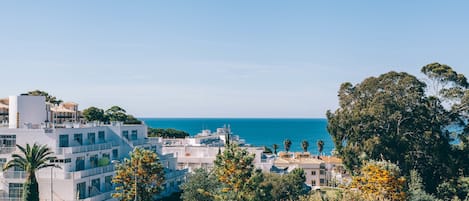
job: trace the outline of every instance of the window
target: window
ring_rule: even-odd
[[[92,155],[90,158],[90,167],[93,168],[97,167],[98,165],[98,155]]]
[[[127,131],[122,131],[122,136],[128,140],[129,140],[129,132]]]
[[[88,143],[91,144],[95,144],[95,139],[96,141],[95,137],[95,133],[88,133]]]
[[[85,161],[84,157],[77,157],[76,160],[76,166],[75,171],[79,171],[84,170],[85,166]]]
[[[118,153],[118,149],[113,149],[112,152],[112,158],[113,160],[117,160],[119,158]]]
[[[312,186],[316,186],[316,180],[312,180]]]
[[[9,197],[12,198],[20,198],[22,197],[23,189],[23,184],[19,183],[9,183]]]
[[[311,175],[315,176],[313,175],[316,175],[316,171],[312,171],[311,174]]]
[[[1,168],[0,169],[0,171],[3,171],[4,164],[6,163],[6,158],[0,158],[0,167],[3,167]]]
[[[93,179],[91,182],[91,190],[90,194],[92,195],[96,195],[99,194],[100,190],[100,180],[98,177],[97,179]]]
[[[67,135],[60,135],[59,138],[59,147],[68,147],[69,145],[69,136]]]
[[[111,174],[110,176],[106,176],[105,178],[104,187],[106,192],[109,191],[113,190],[114,189],[112,185],[112,177],[113,177]]]
[[[0,135],[0,147],[15,147],[16,143],[16,135]]]
[[[325,184],[325,179],[320,179],[320,184],[323,185]]]
[[[74,134],[74,141],[80,145],[83,145],[83,135],[80,133],[76,134]]]
[[[137,140],[137,130],[132,130],[131,133],[131,140]]]
[[[78,197],[79,199],[83,199],[87,196],[85,194],[86,192],[86,183],[84,182],[80,183],[78,183],[77,186],[77,191]]]
[[[99,131],[98,134],[98,142],[100,143],[104,143],[105,141],[105,132],[103,131]]]
[[[325,170],[320,170],[320,175],[325,175]]]

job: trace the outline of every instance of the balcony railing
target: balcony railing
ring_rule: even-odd
[[[3,177],[7,179],[22,179],[26,178],[27,174],[25,171],[7,171],[3,172]]]
[[[109,149],[112,149],[110,148],[120,145],[118,144],[120,143],[112,141],[114,142],[111,142],[99,144],[83,145],[79,146],[67,147],[63,147],[57,148],[56,154],[71,154],[87,152],[94,151]]]
[[[0,147],[0,154],[8,154],[14,152],[16,149],[16,147]]]
[[[106,166],[94,168],[91,169],[74,172],[69,172],[65,174],[65,179],[76,179],[88,177],[105,173],[112,172],[115,170],[114,165],[115,164],[111,164]]]

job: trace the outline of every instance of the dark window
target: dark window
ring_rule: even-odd
[[[106,193],[108,191],[109,191],[113,190],[112,181],[112,177],[113,177],[111,174],[110,176],[106,176],[105,179],[105,183],[104,185]]]
[[[316,175],[316,171],[312,171],[311,173],[312,175]]]
[[[91,144],[95,144],[96,140],[95,137],[95,133],[88,133],[88,143]]]
[[[113,149],[112,152],[112,158],[113,160],[117,160],[119,158],[118,153],[118,149]]]
[[[59,147],[69,147],[69,136],[67,135],[60,135],[59,138]]]
[[[320,179],[320,183],[322,186],[325,182],[325,180],[324,179]]]
[[[131,133],[131,140],[137,140],[138,136],[137,138],[137,130],[132,130]]]
[[[325,170],[320,170],[320,175],[325,175]]]
[[[100,143],[104,143],[105,141],[105,132],[103,131],[99,131],[98,134],[98,142]]]
[[[84,170],[85,166],[85,162],[84,157],[77,157],[76,160],[76,166],[75,171],[79,171]]]
[[[19,183],[9,183],[9,197],[12,198],[20,198],[22,197],[23,189],[23,184]]]
[[[98,155],[94,155],[90,157],[90,167],[93,168],[98,166]]]
[[[93,179],[91,182],[91,190],[90,194],[92,195],[96,195],[99,194],[100,190],[100,180],[98,177],[97,179]]]
[[[77,186],[77,190],[78,198],[80,199],[84,199],[86,196],[86,183],[84,182],[80,183],[78,183]]]
[[[129,132],[127,131],[122,131],[122,136],[128,140],[129,140]]]
[[[80,145],[83,145],[83,136],[80,132],[79,134],[74,134],[74,141]]]

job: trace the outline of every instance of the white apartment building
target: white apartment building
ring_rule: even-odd
[[[155,151],[159,155],[161,162],[165,168],[165,174],[166,180],[163,195],[168,195],[178,190],[178,186],[184,181],[186,170],[176,170],[176,158],[171,154],[163,154],[161,145],[158,141],[147,138],[147,127],[143,125],[124,125],[119,122],[115,122],[110,125],[105,125],[94,123],[90,124],[70,123],[59,125],[53,125],[49,123],[50,112],[45,102],[45,98],[40,96],[9,96],[9,119],[8,126],[0,127],[0,165],[4,165],[7,161],[11,160],[11,154],[19,153],[15,146],[36,143],[40,145],[48,145],[54,152],[56,158],[54,162],[61,168],[48,168],[40,170],[36,174],[39,183],[40,199],[46,201],[91,201],[114,200],[111,196],[114,190],[111,180],[114,174],[114,164],[128,157],[128,153],[138,146]],[[0,170],[0,200],[20,200],[22,188],[26,175],[23,171],[11,169],[6,171]]]

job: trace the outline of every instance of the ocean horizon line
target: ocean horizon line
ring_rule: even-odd
[[[137,117],[135,118],[142,119],[324,119],[326,120],[328,118],[324,117]]]

